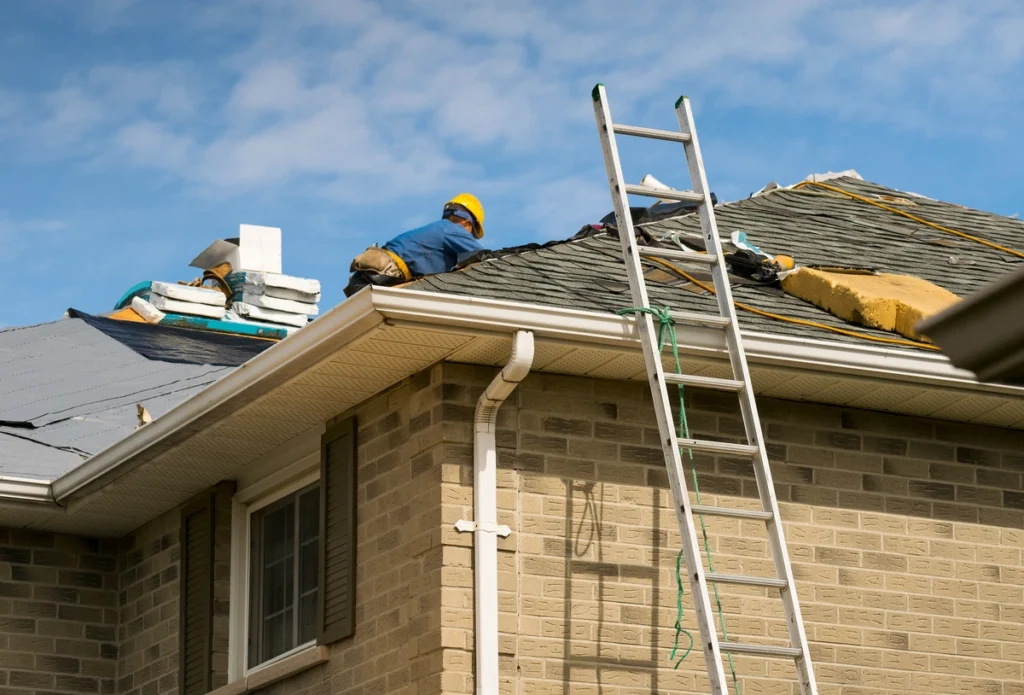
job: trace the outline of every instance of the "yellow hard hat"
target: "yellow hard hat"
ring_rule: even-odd
[[[445,204],[446,209],[448,205],[458,205],[464,208],[473,216],[474,227],[473,234],[476,238],[482,238],[484,235],[484,229],[483,224],[485,215],[483,206],[475,196],[469,193],[460,193],[454,197]]]

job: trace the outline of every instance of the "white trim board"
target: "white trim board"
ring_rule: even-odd
[[[296,333],[57,480],[47,488],[39,483],[28,501],[8,495],[0,513],[1,524],[110,536],[128,532],[221,479],[243,479],[274,451],[301,437],[315,438],[314,427],[411,375],[443,359],[498,366],[506,361],[513,331],[530,330],[537,336],[537,371],[615,379],[642,378],[644,370],[633,319],[609,314],[373,286],[357,294]],[[775,385],[765,395],[1010,427],[1024,427],[1024,413],[1019,411],[1024,388],[978,382],[939,355],[861,345],[751,333],[743,335],[757,388],[759,373]],[[698,373],[723,368],[725,354],[720,332],[709,329],[680,330],[681,352]],[[854,395],[848,398],[814,401],[839,392]],[[891,394],[913,392],[905,402]]]
[[[311,457],[307,455],[273,475],[250,485],[246,489],[236,492],[232,506],[230,594],[242,600],[231,600],[229,607],[229,683],[239,679],[312,645],[301,645],[269,661],[252,668],[247,668],[248,650],[250,592],[250,531],[252,514],[286,496],[319,481],[320,476],[318,455],[311,469],[310,462]]]

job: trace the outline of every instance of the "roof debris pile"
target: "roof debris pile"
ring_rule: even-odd
[[[320,281],[281,274],[281,229],[241,224],[239,238],[217,240],[192,261],[191,266],[203,269],[203,276],[190,282],[144,281],[130,288],[118,302],[109,318],[279,340],[307,324],[310,317],[319,314]]]

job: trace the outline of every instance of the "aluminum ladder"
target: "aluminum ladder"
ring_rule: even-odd
[[[592,97],[634,307],[651,307],[641,264],[641,254],[680,263],[695,263],[711,269],[719,311],[717,315],[674,311],[670,315],[676,323],[710,327],[723,330],[734,379],[665,373],[652,315],[638,313],[637,322],[683,546],[683,551],[709,677],[712,695],[729,695],[721,653],[795,659],[802,695],[814,695],[818,692],[760,423],[733,300],[689,100],[680,96],[675,106],[679,132],[615,124],[612,119],[604,85],[596,85]],[[720,641],[713,621],[708,582],[764,587],[780,591],[790,639],[788,647]],[[764,521],[777,575],[771,578],[706,572],[701,559],[694,514]],[[761,511],[690,504],[680,450],[699,452],[752,459],[762,507]],[[674,384],[737,393],[748,444],[679,438],[674,426],[667,384]],[[637,244],[627,195],[697,203],[707,254]],[[693,190],[677,191],[624,183],[615,134],[683,144]]]

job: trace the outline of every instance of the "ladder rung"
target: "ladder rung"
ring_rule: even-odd
[[[725,642],[720,642],[720,650],[724,652],[730,652],[734,654],[746,654],[769,657],[779,657],[798,658],[802,657],[802,652],[799,648],[789,647]]]
[[[716,378],[703,376],[671,373],[666,372],[665,375],[666,382],[670,384],[680,384],[687,386],[733,392],[738,392],[742,390],[744,386],[744,382],[736,380]]]
[[[690,191],[681,191],[670,189],[663,189],[655,188],[650,186],[626,184],[624,187],[626,193],[632,195],[637,195],[666,200],[672,200],[684,202],[693,202],[700,203],[704,201],[704,195]]]
[[[769,578],[744,575],[740,575],[713,573],[706,573],[706,581],[711,582],[764,587],[781,589],[786,588],[787,584],[785,580],[777,578]]]
[[[678,442],[681,449],[691,449],[689,450],[715,454],[730,455],[739,455],[749,457],[753,457],[757,455],[759,450],[757,446],[746,444],[739,444],[709,440],[684,439],[680,438]]]
[[[711,516],[716,516],[754,520],[769,521],[772,519],[772,513],[767,511],[753,510],[707,505],[694,504],[690,507],[693,513],[698,514],[705,514]]]
[[[725,328],[729,326],[730,322],[728,318],[713,314],[703,314],[690,312],[670,311],[669,315],[675,322],[719,328]]]
[[[713,266],[717,263],[717,258],[712,254],[676,249],[663,248],[648,246],[638,246],[638,252],[642,255],[651,256],[681,262],[692,263]]]
[[[689,134],[684,133],[677,131],[671,131],[619,124],[612,124],[612,130],[617,134],[641,137],[653,139],[686,143],[690,142],[691,138]]]

